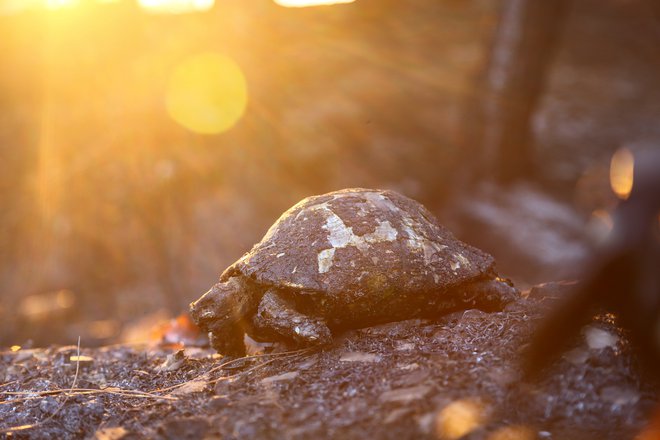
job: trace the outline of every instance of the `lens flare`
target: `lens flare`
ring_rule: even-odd
[[[610,184],[613,191],[619,198],[624,200],[628,198],[633,187],[634,156],[630,150],[626,148],[621,148],[612,155],[610,170]]]
[[[216,134],[224,132],[231,128],[241,117],[244,113],[247,105],[247,85],[246,80],[239,66],[229,57],[214,53],[206,53],[194,56],[182,62],[175,70],[170,79],[166,97],[166,104],[168,112],[175,121],[192,131],[203,134]]]
[[[439,439],[454,440],[460,438],[484,425],[488,419],[488,408],[478,399],[467,398],[454,401],[441,410],[436,417],[436,433]]]
[[[210,10],[213,6],[216,0],[138,0],[138,4],[144,9],[149,12],[158,13],[169,13],[173,14],[191,12],[200,12]]]
[[[352,3],[356,0],[274,0],[276,4],[286,7],[304,7],[317,6],[339,4],[345,4]]]

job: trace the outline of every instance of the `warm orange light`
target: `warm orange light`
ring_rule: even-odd
[[[75,296],[70,290],[61,290],[41,294],[31,295],[23,299],[18,306],[18,313],[31,319],[39,320],[51,316],[59,311],[70,309],[75,305]]]
[[[174,72],[169,83],[166,98],[167,109],[171,117],[180,124],[194,132],[205,134],[216,134],[226,131],[236,123],[244,113],[247,105],[247,84],[244,76],[239,66],[229,57],[214,53],[208,53],[194,56],[181,63]]]
[[[141,7],[149,12],[160,13],[174,13],[197,12],[206,11],[212,8],[216,0],[138,0],[138,3]]]
[[[0,1],[0,15],[11,15],[22,12],[26,10],[30,7],[34,6],[34,5],[25,1],[21,0],[6,0],[4,1]]]
[[[630,150],[626,148],[621,148],[616,151],[611,160],[610,171],[610,184],[612,189],[617,196],[622,199],[627,199],[633,187],[634,156]]]
[[[286,7],[304,7],[325,5],[344,4],[352,3],[356,0],[274,0],[278,5]]]
[[[439,412],[436,418],[436,433],[438,438],[450,440],[457,439],[475,430],[487,422],[488,418],[488,410],[479,399],[461,399],[453,402],[448,405]]]

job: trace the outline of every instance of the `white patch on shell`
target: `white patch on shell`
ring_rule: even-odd
[[[437,253],[448,247],[445,245],[441,245],[437,243],[427,240],[425,240],[423,246],[424,260],[427,265],[431,263]]]
[[[376,243],[384,241],[392,242],[392,241],[396,240],[398,234],[397,230],[393,228],[389,221],[380,222],[373,233],[366,234],[363,236],[364,240],[370,243]]]
[[[433,261],[436,254],[447,247],[446,245],[442,245],[428,239],[417,231],[421,229],[420,225],[414,219],[402,212],[403,218],[403,228],[408,236],[408,247],[413,251],[423,253],[424,262],[428,265]]]
[[[322,250],[318,254],[318,273],[326,273],[332,267],[335,250],[335,248],[331,248]]]
[[[450,266],[451,270],[455,272],[457,269],[461,267],[460,262],[454,261],[450,263]]]
[[[349,246],[354,246],[363,252],[368,250],[370,244],[395,241],[398,235],[398,231],[391,225],[389,221],[379,221],[374,231],[360,236],[354,234],[352,227],[347,226],[339,216],[324,204],[315,208],[324,211],[326,218],[325,224],[321,227],[328,231],[328,240],[332,248],[320,251],[318,255],[318,269],[319,273],[326,273],[332,266],[332,262],[334,257],[335,249],[342,248]]]
[[[341,218],[325,206],[326,215],[327,215],[325,224],[321,227],[328,231],[328,240],[333,248],[343,248],[355,241],[355,236],[351,227],[347,227]]]
[[[284,253],[280,253],[276,255],[276,258],[280,258],[286,254]]]
[[[471,264],[469,260],[463,255],[459,253],[455,253],[454,256],[459,264],[459,267],[461,267],[464,269],[469,269],[471,268]]]

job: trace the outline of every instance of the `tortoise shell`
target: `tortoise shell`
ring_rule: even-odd
[[[261,241],[222,274],[220,282],[237,275],[247,276],[258,284],[280,288],[298,296],[310,296],[315,299],[308,308],[349,309],[360,304],[367,304],[369,309],[373,309],[374,301],[396,306],[400,301],[391,301],[391,296],[440,295],[453,287],[473,281],[495,277],[493,256],[456,239],[451,232],[439,224],[433,215],[418,202],[392,191],[352,188],[304,199],[285,212],[271,227]],[[320,314],[332,315],[331,311]]]

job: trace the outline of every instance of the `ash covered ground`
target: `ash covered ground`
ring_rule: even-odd
[[[80,363],[75,361],[76,345],[2,352],[0,356],[0,428],[7,438],[100,438],[104,439],[159,438],[356,438],[573,439],[631,439],[644,429],[657,398],[658,386],[639,369],[629,343],[611,315],[598,316],[574,342],[574,347],[535,381],[522,381],[520,371],[521,356],[543,311],[553,303],[557,289],[540,288],[496,314],[470,310],[442,317],[435,321],[413,320],[356,330],[338,336],[327,349],[271,352],[235,359],[218,357],[211,349],[194,347],[184,349],[120,345],[89,349],[82,346]]]

